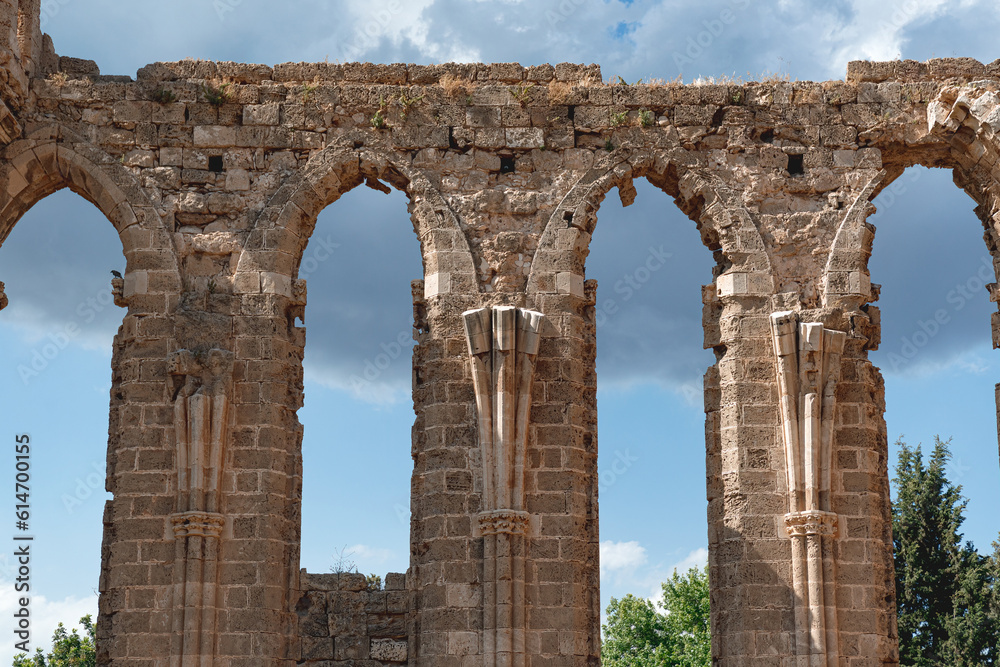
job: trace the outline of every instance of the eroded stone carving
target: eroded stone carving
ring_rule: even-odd
[[[112,278],[111,283],[113,299],[114,304],[119,307],[127,307],[128,303],[124,296],[125,278],[116,276]]]
[[[228,351],[213,349],[207,352],[177,351],[169,357],[168,368],[174,401],[174,429],[176,441],[177,481],[176,513],[171,517],[175,546],[171,663],[173,667],[213,664],[216,638],[218,566],[221,535],[225,525],[225,517],[220,511],[222,470],[228,434],[230,385],[232,381],[234,354]]]
[[[8,298],[5,292],[5,286],[3,282],[0,282],[0,311],[7,307],[8,303]]]
[[[839,664],[836,593],[836,574],[832,548],[838,526],[837,515],[830,511],[832,445],[840,360],[846,341],[845,333],[824,328],[821,323],[799,323],[797,313],[788,311],[771,314],[771,326],[776,358],[789,507],[783,521],[792,545],[792,568],[796,631],[795,636],[797,663],[801,667]]]
[[[177,512],[202,511],[217,512],[224,445],[226,440],[229,404],[228,389],[232,379],[233,353],[225,350],[213,349],[203,353],[181,350],[172,354],[169,363],[169,373],[176,386],[180,382],[174,397],[174,427],[177,440],[178,493]]]
[[[528,512],[509,510],[500,510],[491,512],[484,512],[479,515],[480,530],[483,535],[495,535],[500,534],[521,535],[526,534],[529,521]]]
[[[524,549],[529,517],[524,507],[524,471],[535,362],[540,342],[540,327],[545,317],[540,313],[512,307],[495,307],[464,312],[463,316],[473,373],[483,468],[483,511],[477,519],[484,539],[484,628],[483,637],[485,665],[525,665]]]

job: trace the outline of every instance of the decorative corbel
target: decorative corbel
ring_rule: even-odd
[[[125,281],[123,277],[116,276],[112,278],[111,282],[113,301],[116,306],[124,308],[128,306],[128,303],[124,296],[124,291]]]
[[[525,664],[525,536],[528,530],[529,516],[525,510],[524,473],[535,361],[540,346],[540,330],[544,317],[541,313],[512,307],[495,307],[463,313],[475,391],[483,474],[483,502],[477,525],[484,540],[484,664],[488,667],[506,666],[521,667]]]
[[[294,320],[296,318],[305,323],[305,310],[307,303],[308,291],[306,279],[297,279],[292,282],[292,296],[290,302],[289,314]]]
[[[836,403],[836,385],[839,378],[840,359],[846,342],[846,333],[825,328],[821,323],[799,323],[797,313],[788,311],[771,314],[771,324],[777,368],[789,509],[783,521],[792,546],[792,563],[796,632],[796,653],[800,667],[820,665],[837,666],[839,653],[837,626],[836,574],[831,548],[838,532],[838,518],[830,509],[832,450]]]

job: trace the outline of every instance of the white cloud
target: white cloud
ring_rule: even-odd
[[[885,354],[883,358],[876,359],[876,364],[885,376],[899,376],[917,378],[960,374],[965,375],[982,375],[994,367],[992,361],[995,357],[989,343],[985,341],[975,341],[967,343],[965,349],[950,350],[934,348],[930,348],[922,355],[923,349],[911,358],[905,358],[898,354]]]
[[[850,60],[890,60],[900,57],[905,39],[905,29],[917,22],[936,16],[944,9],[956,3],[943,0],[904,0],[900,2],[877,3],[866,0],[852,0],[852,13],[850,21],[833,29],[829,38],[836,46],[830,67],[842,70]]]
[[[619,598],[629,593],[648,599],[658,605],[662,598],[662,583],[668,580],[675,571],[683,574],[693,567],[704,567],[708,561],[708,548],[699,548],[692,551],[679,561],[669,565],[662,563],[649,563],[648,551],[636,541],[623,542],[605,541],[600,544],[601,562],[602,608],[602,624],[606,619],[605,613],[611,597]]]
[[[600,543],[600,559],[602,575],[609,572],[618,572],[624,570],[630,570],[634,573],[635,569],[645,564],[648,560],[646,549],[636,541],[623,542],[605,541]]]
[[[356,544],[345,549],[345,557],[354,562],[359,571],[363,573],[380,572],[378,568],[392,560],[394,554],[392,550],[383,548],[375,547],[363,544]]]
[[[340,391],[350,394],[353,398],[377,407],[388,407],[403,402],[412,400],[412,385],[404,381],[393,380],[375,381],[369,382],[356,373],[350,373],[345,368],[323,367],[315,369],[306,366],[305,373],[305,379],[335,391]]]
[[[34,596],[30,597],[31,631],[30,646],[33,652],[37,647],[47,651],[51,646],[50,640],[53,632],[61,621],[70,631],[76,627],[80,635],[85,633],[78,623],[79,619],[89,613],[96,623],[98,604],[97,595],[84,598],[69,597],[59,601],[52,601],[42,596]],[[0,635],[0,664],[9,665],[17,653],[14,646],[19,640],[12,635],[11,631],[6,628]],[[0,599],[0,618],[11,619],[17,608],[18,598],[16,594],[5,594]],[[7,591],[12,590],[13,584],[8,581],[0,581],[0,585]]]
[[[692,568],[701,568],[708,564],[708,552],[707,548],[699,548],[688,554],[689,555],[669,569],[671,573],[675,571],[685,573]]]
[[[978,355],[969,355],[959,359],[956,363],[957,367],[969,374],[981,375],[990,369],[990,364]]]
[[[330,57],[339,61],[350,61],[377,59],[377,52],[384,47],[383,42],[390,44],[395,48],[410,46],[429,61],[441,61],[469,62],[479,60],[479,51],[454,40],[432,38],[433,31],[424,11],[434,5],[434,0],[395,0],[374,4],[365,0],[348,0],[346,9],[353,19],[346,40],[343,34],[334,35],[324,40],[320,47],[334,49]]]

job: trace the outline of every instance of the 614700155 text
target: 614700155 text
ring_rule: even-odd
[[[17,639],[15,646],[17,650],[26,653],[30,652],[29,642],[31,637],[30,598],[30,579],[31,545],[33,538],[28,532],[31,518],[30,506],[31,452],[30,436],[23,434],[15,436],[15,462],[14,481],[15,499],[13,548],[14,562],[17,568],[13,584],[17,600],[13,616],[14,620],[14,634]]]

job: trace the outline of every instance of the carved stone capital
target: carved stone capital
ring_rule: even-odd
[[[182,538],[191,536],[210,537],[220,537],[225,523],[225,517],[221,514],[205,512],[185,512],[170,516],[175,538]]]
[[[786,514],[784,518],[786,529],[789,537],[795,537],[816,535],[825,536],[836,536],[838,529],[838,515],[833,512],[818,511],[805,511]]]
[[[481,513],[478,518],[481,531],[483,535],[507,534],[514,535],[527,535],[529,520],[529,514],[523,511],[503,510],[489,512]]]

